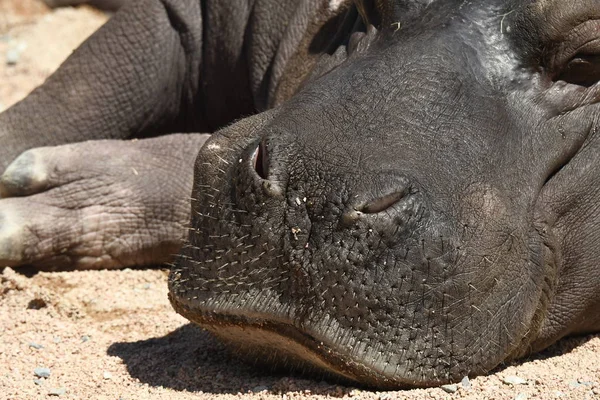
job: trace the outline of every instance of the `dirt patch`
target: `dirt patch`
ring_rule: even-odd
[[[34,0],[0,0],[0,111],[6,108],[25,97],[28,93],[43,82],[71,53],[78,45],[109,19],[107,15],[89,7],[69,8],[59,9],[52,12],[42,3]]]
[[[446,387],[449,393],[440,388],[387,393],[366,391],[312,379],[275,374],[242,364],[210,335],[189,324],[172,310],[167,300],[166,270],[140,270],[39,273],[5,268],[0,275],[0,399],[46,399],[52,396],[68,399],[201,399],[216,398],[281,399],[333,398],[408,399],[585,399],[600,398],[600,336],[566,339],[536,358],[502,368],[490,376],[476,378],[455,387]],[[39,84],[69,55],[73,48],[105,21],[107,16],[89,8],[67,9],[51,12],[35,0],[0,0],[0,102],[6,107],[18,100]]]

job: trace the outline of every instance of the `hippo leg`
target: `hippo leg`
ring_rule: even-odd
[[[201,43],[201,30],[196,21],[200,19],[200,5],[194,0],[169,1],[141,0],[128,4],[76,50],[47,81],[21,101],[0,114],[0,174],[22,151],[43,146],[54,146],[88,140],[146,138],[174,132],[207,132],[208,128],[198,120],[196,111],[204,102],[198,90]],[[185,36],[177,28],[185,32]]]
[[[0,265],[14,265],[30,264],[43,269],[111,268],[165,262],[179,249],[189,218],[189,199],[192,185],[193,165],[197,152],[209,135],[186,135],[180,134],[151,139],[127,141],[105,140],[31,149],[21,154],[6,170],[0,179]]]

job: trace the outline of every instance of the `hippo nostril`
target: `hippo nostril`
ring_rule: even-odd
[[[401,190],[381,197],[371,201],[366,204],[357,210],[366,214],[372,214],[381,212],[389,208],[402,199],[405,195],[405,191]]]
[[[254,168],[259,177],[263,179],[267,179],[268,175],[268,155],[267,148],[264,138],[257,147],[252,156],[252,160]]]

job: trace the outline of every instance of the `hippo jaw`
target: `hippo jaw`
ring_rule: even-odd
[[[274,320],[272,314],[266,315],[255,314],[251,317],[220,310],[217,306],[205,312],[197,308],[191,308],[181,302],[174,296],[170,295],[170,300],[178,313],[211,332],[229,346],[234,354],[253,364],[268,368],[280,368],[348,382],[361,383],[367,382],[374,387],[384,387],[395,388],[399,385],[389,378],[337,351],[326,343],[311,336],[294,326],[292,321]],[[228,307],[239,311],[245,307]]]

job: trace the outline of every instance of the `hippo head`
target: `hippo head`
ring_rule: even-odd
[[[600,127],[600,3],[596,0],[487,0],[474,2],[459,0],[356,0],[347,10],[361,17],[365,29],[355,29],[333,55],[326,55],[295,96],[272,110],[241,121],[212,136],[197,157],[190,237],[170,275],[170,298],[178,312],[221,337],[248,358],[268,364],[313,370],[380,387],[428,386],[490,371],[500,363],[533,350],[549,313],[562,261],[547,198],[557,198],[562,187],[552,183],[577,161],[582,169],[591,159],[580,156]]]

